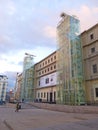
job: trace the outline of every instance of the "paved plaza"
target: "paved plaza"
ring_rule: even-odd
[[[98,130],[98,114],[87,114],[71,113],[59,112],[55,111],[51,111],[43,109],[39,109],[30,105],[26,104],[22,104],[22,108],[19,112],[15,112],[15,107],[12,103],[11,105],[8,105],[0,106],[0,130]]]

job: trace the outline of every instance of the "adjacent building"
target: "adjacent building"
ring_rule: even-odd
[[[6,75],[0,75],[0,104],[5,103],[6,99],[6,91],[8,84],[8,79]]]
[[[41,102],[48,102],[52,103],[54,102],[55,104],[57,97],[57,93],[56,89],[57,81],[57,54],[56,54],[57,52],[56,51],[54,52],[48,56],[47,57],[36,64],[35,63],[35,67],[34,71],[35,69],[34,75],[35,79],[34,80],[35,93],[35,97],[36,101]]]
[[[23,75],[24,74],[20,73],[21,74],[17,73],[16,78],[16,82],[14,92],[15,92],[15,96],[14,99],[17,100],[21,100],[21,92],[23,79]]]
[[[82,45],[83,51],[83,60],[84,68],[85,84],[86,96],[86,100],[88,104],[93,104],[98,103],[98,24],[95,25],[89,29],[85,31],[81,34]]]

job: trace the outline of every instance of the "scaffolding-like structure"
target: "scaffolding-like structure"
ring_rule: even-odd
[[[79,30],[80,30],[79,25],[79,21],[75,16],[71,16],[64,13],[62,13],[61,16],[62,18],[58,26],[57,25],[58,43],[58,83],[57,87],[58,95],[58,103],[68,104],[73,105],[78,105],[85,104],[85,95],[84,86],[83,73],[82,56],[81,39],[80,41]]]
[[[21,100],[30,101],[34,100],[33,99],[33,94],[34,96],[33,92],[34,94],[33,90],[34,84],[33,86],[34,82],[33,80],[34,76],[34,68],[33,55],[28,54],[26,53],[27,56],[25,56],[23,66],[23,78],[21,92]]]

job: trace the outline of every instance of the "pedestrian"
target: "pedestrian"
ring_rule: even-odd
[[[19,110],[19,105],[20,107],[19,103],[19,101],[16,105],[16,108],[15,112],[18,112]]]

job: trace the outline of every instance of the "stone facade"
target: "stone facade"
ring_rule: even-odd
[[[91,104],[98,103],[98,24],[96,24],[96,25],[85,31],[81,34],[82,45],[83,51],[83,58],[84,70],[85,82],[86,98],[88,105],[89,103]]]
[[[57,77],[57,65],[56,67],[57,57],[56,52],[53,52],[52,54],[47,57],[36,64],[35,65],[35,70],[34,74],[35,80],[34,78],[35,93],[36,101],[41,102],[56,102],[56,98],[57,92],[56,93]]]

